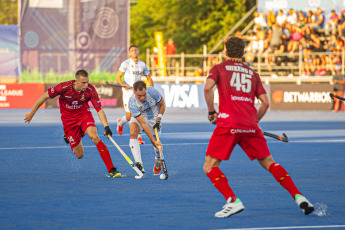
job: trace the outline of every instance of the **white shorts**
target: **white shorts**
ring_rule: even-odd
[[[146,124],[147,123],[151,130],[154,136],[155,136],[155,132],[153,128],[153,126],[156,122],[156,118],[149,120],[148,121],[145,117]],[[132,117],[131,118],[129,122],[131,123],[134,122],[139,125],[139,126],[142,132],[143,130],[143,129],[139,122],[138,122],[136,118]],[[162,126],[161,124],[161,128],[159,132],[158,133],[160,137],[161,134]]]
[[[123,105],[126,113],[129,112],[130,112],[128,107],[128,103],[130,98],[133,94],[133,89],[126,90],[124,89],[122,90],[123,94]]]

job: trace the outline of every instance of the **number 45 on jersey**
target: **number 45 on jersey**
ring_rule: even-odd
[[[244,73],[234,72],[233,72],[230,83],[231,86],[236,88],[237,91],[241,91],[245,93],[249,93],[251,91],[252,83],[251,81],[252,75]]]

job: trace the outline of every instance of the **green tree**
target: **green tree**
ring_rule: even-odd
[[[0,0],[0,24],[6,24],[4,25],[13,24],[18,24],[18,0]]]
[[[202,46],[206,44],[209,51],[246,13],[249,9],[255,5],[255,0],[187,0],[173,0],[169,1],[163,0],[152,0],[148,1],[142,0],[138,0],[136,4],[131,6],[131,43],[139,45],[143,57],[146,53],[142,52],[147,48],[151,49],[155,46],[154,31],[163,31],[165,43],[169,37],[173,38],[177,48],[177,53],[183,52],[188,53],[202,53]]]

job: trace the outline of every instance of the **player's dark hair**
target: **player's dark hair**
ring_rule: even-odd
[[[143,91],[141,90],[146,89],[146,85],[144,81],[138,81],[134,83],[133,86],[134,90],[136,91],[140,90],[138,91]]]
[[[133,45],[130,46],[128,50],[131,51],[129,50],[133,47],[139,48],[137,46],[133,44]]]
[[[242,39],[238,37],[234,36],[228,39],[225,44],[226,46],[226,52],[228,57],[231,58],[242,58],[242,57],[244,53],[244,49],[245,45]]]
[[[87,71],[85,69],[81,69],[77,71],[75,75],[75,77],[79,76],[88,77],[89,76]]]

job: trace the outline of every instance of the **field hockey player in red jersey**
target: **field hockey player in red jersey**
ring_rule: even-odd
[[[230,186],[227,178],[219,168],[222,161],[229,159],[234,148],[238,144],[244,151],[251,160],[257,159],[260,165],[265,169],[269,171],[278,182],[282,186],[288,191],[297,204],[303,211],[307,215],[314,211],[313,205],[303,196],[294,183],[287,171],[279,164],[274,161],[268,148],[267,143],[258,124],[266,112],[269,106],[269,101],[265,90],[258,74],[242,62],[242,58],[245,46],[243,40],[237,37],[230,37],[226,43],[226,52],[228,59],[220,64],[215,66],[211,69],[206,81],[204,90],[210,122],[217,125],[211,137],[206,151],[206,155],[203,170],[212,183],[225,198],[226,203],[219,212],[215,213],[215,217],[228,217],[244,210],[244,205],[234,192]],[[214,101],[214,93],[213,89],[216,84],[219,94],[219,113],[215,112]],[[254,105],[255,96],[262,103],[257,111]]]
[[[53,98],[59,95],[59,103],[62,123],[65,135],[64,138],[66,142],[70,144],[71,149],[78,159],[84,158],[84,150],[81,139],[87,134],[97,147],[98,151],[108,170],[110,177],[122,177],[121,173],[117,171],[113,164],[107,147],[98,136],[95,121],[90,110],[88,103],[90,100],[98,114],[99,118],[105,129],[104,136],[112,135],[112,131],[110,130],[106,116],[101,106],[101,103],[95,88],[89,81],[88,71],[82,69],[77,71],[75,75],[76,79],[67,82],[63,82],[55,86],[48,89],[48,91],[41,95],[33,107],[31,111],[25,114],[24,121],[29,124],[36,112],[45,101],[50,98]]]

